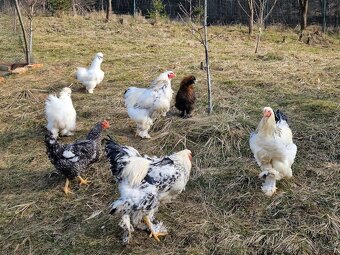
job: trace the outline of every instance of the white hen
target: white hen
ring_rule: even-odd
[[[58,138],[58,133],[61,129],[61,135],[73,135],[72,131],[74,131],[76,126],[76,112],[73,106],[71,95],[71,89],[68,87],[64,87],[60,93],[59,98],[53,95],[49,95],[46,101],[45,106],[45,110],[46,118],[48,123],[46,128],[52,133],[54,138]]]
[[[292,132],[287,122],[287,118],[281,111],[277,110],[275,115],[271,107],[265,107],[263,110],[263,117],[258,126],[255,132],[250,135],[250,147],[254,155],[257,162],[261,169],[260,178],[265,178],[265,181],[262,186],[262,191],[268,196],[272,196],[276,190],[276,181],[286,177],[287,178],[292,177],[292,171],[291,167],[294,161],[297,151],[297,146],[293,143],[292,136]]]
[[[148,132],[151,127],[153,123],[154,118],[158,115],[166,116],[166,114],[169,110],[172,97],[173,91],[171,87],[171,81],[176,75],[171,71],[166,71],[158,76],[151,84],[149,88],[143,88],[131,87],[126,90],[124,95],[125,103],[129,117],[136,122],[137,126],[136,134],[143,138],[151,138]]]
[[[94,88],[100,83],[101,83],[104,77],[104,73],[101,69],[101,64],[103,60],[103,53],[99,52],[95,56],[89,68],[78,67],[77,69],[76,76],[77,80],[85,86],[88,93],[93,93]]]

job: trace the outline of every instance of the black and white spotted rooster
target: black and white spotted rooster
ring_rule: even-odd
[[[66,177],[66,181],[63,191],[64,189],[65,194],[72,193],[69,187],[70,179],[78,178],[80,182],[80,185],[88,185],[89,181],[83,179],[80,175],[80,173],[86,170],[89,165],[99,160],[100,155],[101,151],[101,137],[103,129],[109,128],[109,122],[105,120],[102,121],[97,123],[90,131],[86,137],[86,139],[77,141],[71,144],[60,144],[54,137],[52,133],[48,131],[48,132],[45,136],[45,142],[47,150],[48,157],[57,170],[61,172]]]
[[[110,162],[112,174],[118,182],[120,194],[119,199],[113,202],[111,206],[111,214],[117,214],[121,216],[120,226],[124,229],[123,237],[123,241],[126,245],[131,239],[131,235],[135,228],[144,229],[148,228],[151,233],[150,235],[159,241],[159,236],[163,236],[168,233],[162,222],[158,222],[153,216],[157,211],[160,203],[169,202],[184,190],[189,178],[192,165],[191,163],[192,157],[190,150],[183,150],[165,157],[159,158],[142,157],[137,150],[131,147],[120,145],[111,139],[107,139],[105,149],[107,157]]]

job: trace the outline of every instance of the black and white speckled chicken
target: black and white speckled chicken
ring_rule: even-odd
[[[111,139],[107,139],[105,149],[107,157],[110,162],[112,174],[118,182],[120,194],[120,198],[111,204],[111,214],[117,214],[121,216],[120,226],[124,229],[123,238],[123,243],[129,243],[134,227],[141,229],[148,228],[155,239],[159,242],[159,236],[167,235],[167,231],[163,223],[157,222],[153,215],[158,211],[159,204],[169,202],[184,190],[189,178],[192,165],[191,162],[192,156],[190,150],[185,150],[160,158],[142,157],[137,150],[131,147],[120,145]]]
[[[48,132],[45,136],[45,142],[47,150],[48,157],[57,170],[61,172],[66,177],[66,181],[63,191],[64,189],[65,194],[72,193],[69,187],[70,179],[78,178],[80,182],[80,185],[84,184],[88,185],[89,181],[83,179],[80,175],[80,173],[86,170],[89,165],[99,160],[100,155],[101,151],[101,137],[103,129],[109,128],[109,122],[105,120],[104,121],[98,122],[90,131],[86,137],[86,139],[77,141],[71,144],[60,144],[54,137],[52,133],[48,131]]]

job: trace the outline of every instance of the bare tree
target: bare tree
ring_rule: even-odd
[[[248,17],[248,31],[249,35],[252,35],[253,31],[254,17],[254,0],[247,0],[247,4],[248,10],[246,10],[240,2],[240,0],[237,0],[238,3],[241,8],[246,14]]]
[[[188,21],[184,21],[184,19],[180,16],[183,22],[184,22],[189,26],[192,33],[195,38],[203,45],[205,52],[205,67],[207,79],[208,95],[208,114],[212,113],[213,108],[212,99],[212,90],[211,75],[210,71],[209,54],[209,41],[213,39],[214,38],[208,39],[207,8],[208,7],[207,0],[205,0],[204,3],[204,10],[203,27],[198,27],[193,23],[191,18],[189,18],[189,14],[190,12],[185,9],[183,5],[179,5],[180,8],[183,13],[188,19]]]
[[[107,7],[106,18],[106,22],[109,22],[112,11],[112,3],[111,1],[113,0],[107,0]]]
[[[326,25],[327,9],[327,0],[319,0],[320,6],[321,4],[322,16],[322,32],[325,33],[326,31]]]
[[[28,17],[29,21],[29,54],[28,52],[29,58],[29,62],[27,63],[31,64],[33,57],[33,24],[34,10],[36,3],[37,5],[38,0],[27,0],[27,2],[29,9]]]
[[[207,0],[205,0],[204,7],[204,22],[203,27],[204,25],[204,38],[203,43],[205,50],[205,51],[206,71],[208,87],[208,113],[209,115],[212,111],[213,106],[212,103],[211,78],[210,70],[209,59],[208,36],[207,14]]]
[[[18,0],[15,0],[15,6],[19,20],[23,35],[23,36],[25,47],[26,62],[27,64],[31,64],[30,62],[29,51],[28,46],[26,33],[21,14],[19,5]]]
[[[76,4],[76,0],[72,0],[72,7],[73,15],[76,16],[77,15]]]
[[[277,0],[269,1],[271,0],[254,0],[254,8],[257,19],[257,23],[259,31],[258,34],[256,46],[255,51],[255,53],[258,53],[259,46],[262,34],[262,30],[264,27],[265,21],[267,20],[273,9],[276,4]],[[267,9],[267,5],[272,2],[272,5],[270,9],[268,11]]]
[[[254,15],[256,17],[256,21],[258,28],[257,43],[256,41],[255,53],[257,53],[259,48],[260,43],[263,29],[266,21],[273,10],[278,0],[246,0],[248,8],[248,10],[241,4],[240,0],[236,0],[241,8],[247,15],[249,19],[248,25],[249,27],[249,34],[252,34],[253,30]],[[271,3],[271,5],[270,9],[266,8],[270,5]]]
[[[308,0],[297,0],[299,1],[300,11],[300,19],[301,33],[306,29],[307,25],[307,20],[308,4]]]
[[[190,23],[192,20],[193,13],[192,4],[192,0],[185,0],[185,3],[186,1],[189,5],[189,9],[187,11],[187,9],[180,1],[179,6],[180,10],[183,12],[188,19]]]

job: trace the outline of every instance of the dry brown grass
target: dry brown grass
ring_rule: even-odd
[[[128,25],[113,21],[106,25],[101,16],[91,15],[87,17],[35,18],[35,60],[44,64],[43,68],[31,70],[25,75],[6,77],[6,82],[1,84],[0,117],[0,195],[0,246],[3,254],[311,254],[339,254],[339,181],[340,139],[339,106],[340,50],[339,37],[329,36],[323,41],[319,37],[310,46],[297,41],[298,33],[273,27],[265,32],[259,55],[254,55],[255,38],[249,38],[244,27],[210,27],[211,35],[220,35],[211,42],[214,112],[210,117],[206,115],[207,98],[204,72],[199,69],[204,53],[202,48],[181,24],[173,23],[159,24],[137,23],[126,17]],[[63,142],[70,142],[85,135],[91,126],[101,118],[111,118],[111,129],[106,132],[122,143],[130,145],[146,154],[160,156],[186,147],[192,150],[194,155],[193,173],[185,191],[175,202],[161,207],[157,215],[168,227],[171,233],[158,244],[144,232],[136,231],[132,242],[127,248],[121,245],[117,218],[109,215],[107,207],[119,195],[105,159],[93,165],[86,175],[92,182],[89,187],[79,187],[75,182],[71,184],[75,194],[66,198],[62,192],[63,177],[53,173],[54,169],[47,158],[43,141],[45,120],[44,115],[44,101],[49,93],[57,91],[73,83],[73,101],[78,114],[76,135],[70,138],[62,138]],[[173,82],[174,91],[178,89],[181,77],[193,73],[198,79],[197,91],[198,103],[192,119],[182,121],[173,107],[171,116],[157,120],[151,133],[154,139],[141,141],[133,136],[134,124],[128,118],[123,106],[122,95],[128,86],[146,86],[160,71],[172,68],[178,76]],[[267,105],[281,109],[289,116],[299,153],[293,166],[294,177],[291,181],[279,181],[277,194],[271,198],[266,198],[260,190],[261,182],[257,177],[259,170],[251,154],[248,144],[249,133],[257,126],[262,108]],[[76,66],[88,65],[91,58],[98,50],[104,53],[103,69],[106,75],[104,82],[97,87],[93,95],[87,94],[80,84],[75,83],[73,76]],[[11,59],[10,45],[0,44],[0,55]],[[9,18],[1,14],[0,24],[10,24]],[[0,39],[8,40],[5,33],[0,33]],[[287,43],[280,43],[285,35]]]

